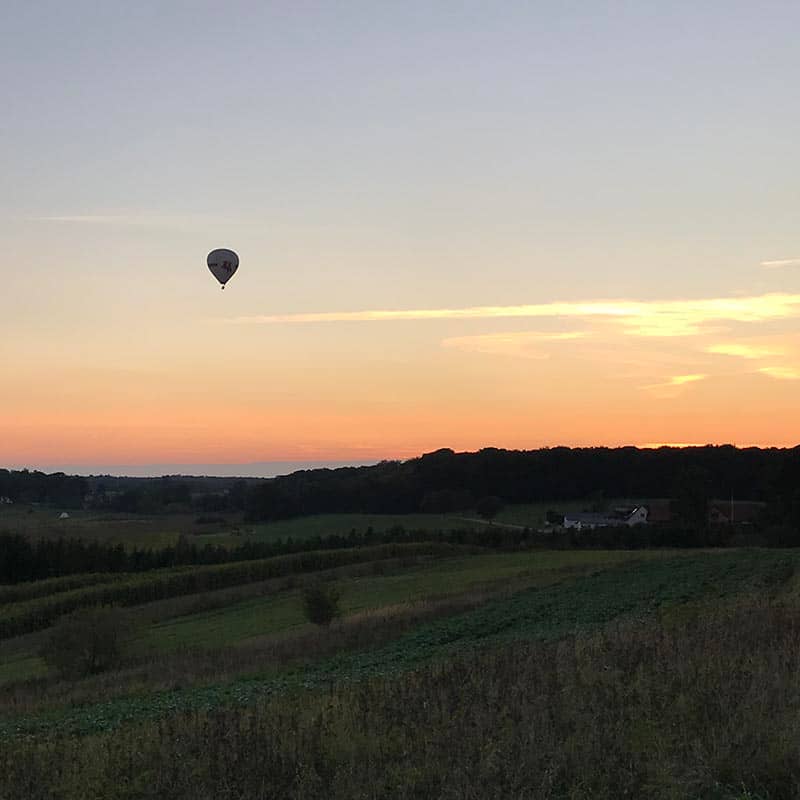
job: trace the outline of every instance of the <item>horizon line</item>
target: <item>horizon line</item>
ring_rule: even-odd
[[[645,442],[610,445],[604,444],[555,444],[524,448],[502,447],[488,445],[472,450],[458,450],[448,447],[442,447],[405,457],[393,457],[389,456],[363,459],[289,459],[270,461],[224,462],[150,462],[126,464],[68,463],[37,463],[30,462],[0,465],[0,470],[42,472],[46,474],[60,473],[85,477],[169,477],[173,476],[194,477],[272,477],[291,473],[275,472],[271,475],[248,475],[244,473],[259,467],[297,467],[294,471],[319,468],[342,468],[358,466],[374,466],[387,461],[408,461],[445,450],[450,450],[457,455],[470,455],[486,450],[497,450],[509,452],[530,452],[565,448],[571,450],[602,449],[614,450],[632,448],[640,450],[673,449],[691,449],[731,447],[738,450],[751,449],[769,450],[774,449],[788,450],[800,447],[800,442],[793,444],[772,444],[716,442]],[[206,468],[224,468],[228,474],[217,474],[199,469]],[[162,468],[186,468],[191,471],[158,471]],[[136,475],[131,472],[145,472],[149,475]],[[241,468],[242,473],[231,472]]]

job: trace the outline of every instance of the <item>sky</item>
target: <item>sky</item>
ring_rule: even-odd
[[[0,291],[0,464],[11,467],[338,462],[407,458],[438,448],[688,444],[792,446],[800,442],[800,110],[798,98],[800,7],[796,2],[404,2],[12,2],[3,5],[0,59],[0,240],[5,268]],[[206,254],[217,246],[235,249],[242,265],[223,293],[205,265]]]

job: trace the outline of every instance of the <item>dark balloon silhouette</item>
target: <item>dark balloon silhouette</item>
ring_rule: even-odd
[[[239,259],[237,254],[230,249],[220,248],[210,252],[207,257],[207,262],[208,268],[224,289],[226,284],[235,273],[239,265]]]

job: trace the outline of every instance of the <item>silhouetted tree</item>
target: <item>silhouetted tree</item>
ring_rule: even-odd
[[[339,604],[340,592],[334,585],[321,582],[316,582],[306,588],[303,594],[303,607],[306,618],[311,622],[320,626],[328,626],[340,613]]]
[[[699,531],[704,531],[708,525],[709,503],[711,499],[711,477],[707,469],[701,466],[691,465],[681,472],[675,483],[674,492],[673,510],[678,521]]]
[[[483,497],[479,500],[476,506],[476,513],[482,518],[490,522],[502,509],[504,505],[502,499],[496,496],[491,495]]]

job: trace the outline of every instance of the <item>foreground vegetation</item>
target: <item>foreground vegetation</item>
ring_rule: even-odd
[[[108,798],[343,798],[609,798],[791,798],[800,792],[796,709],[800,700],[800,681],[793,666],[800,643],[800,627],[794,610],[747,596],[724,609],[704,610],[677,626],[670,618],[644,623],[629,619],[589,636],[570,636],[550,644],[518,643],[440,661],[416,671],[263,699],[247,707],[182,712],[87,738],[55,737],[7,742],[0,759],[6,795],[37,800]]]
[[[68,685],[56,679],[8,686],[0,695],[0,797],[7,798],[315,798],[541,797],[546,798],[715,798],[729,800],[789,798],[800,793],[800,753],[797,745],[800,681],[795,667],[800,645],[800,558],[791,550],[728,551],[682,555],[614,553],[604,563],[601,553],[536,553],[462,557],[453,561],[453,577],[485,559],[494,559],[496,583],[453,582],[469,592],[410,606],[387,605],[381,615],[348,614],[325,630],[299,628],[292,636],[268,635],[205,651],[178,652],[128,663],[122,670]],[[387,590],[405,575],[434,571],[445,583],[449,561],[366,579]],[[515,581],[533,580],[529,588],[507,580],[513,560],[522,562]],[[346,590],[367,576],[338,582]]]

